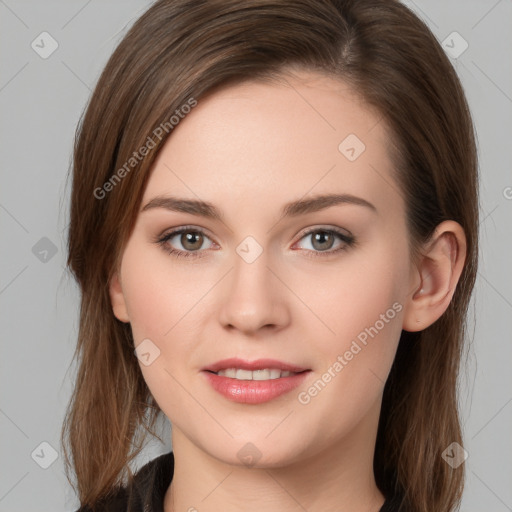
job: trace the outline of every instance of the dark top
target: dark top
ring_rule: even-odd
[[[172,451],[157,457],[138,470],[134,476],[134,485],[129,489],[123,487],[112,497],[99,503],[93,510],[88,507],[82,507],[76,512],[164,512],[164,500],[165,494],[172,480],[174,471],[174,456]],[[397,499],[387,499],[379,512],[398,512],[399,503]]]

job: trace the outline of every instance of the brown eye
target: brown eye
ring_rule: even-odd
[[[194,251],[200,249],[203,243],[204,239],[202,233],[191,231],[181,233],[180,241],[183,247],[187,250]]]
[[[212,247],[213,243],[207,235],[197,228],[187,227],[174,230],[163,236],[155,240],[167,253],[177,257],[201,257],[206,255],[206,250]],[[203,247],[208,240],[210,246]]]

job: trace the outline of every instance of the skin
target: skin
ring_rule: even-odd
[[[205,98],[177,126],[157,157],[140,208],[156,196],[171,195],[210,202],[223,212],[223,221],[157,207],[140,212],[124,251],[119,269],[109,285],[113,309],[118,320],[130,322],[136,346],[148,338],[161,352],[149,366],[139,365],[148,387],[172,425],[172,443],[176,461],[174,477],[165,497],[165,512],[195,510],[204,511],[323,511],[377,512],[385,501],[374,480],[372,463],[383,389],[396,351],[402,329],[417,331],[433,323],[447,309],[465,260],[465,240],[462,228],[453,221],[442,222],[416,262],[409,253],[405,209],[389,153],[389,130],[379,114],[365,105],[344,83],[315,73],[301,71],[284,75],[280,83],[248,82],[225,88]],[[273,358],[312,370],[300,387],[267,403],[255,405],[230,402],[210,387],[200,369],[228,356],[246,359]],[[298,394],[309,389],[365,329],[374,325],[396,303],[402,308],[307,405],[298,401]],[[376,210],[357,204],[343,203],[295,217],[281,218],[280,210],[286,202],[328,193],[351,194],[372,203]],[[154,240],[186,224],[205,233],[191,244],[197,257],[177,258]],[[306,230],[337,228],[353,234],[356,244],[349,246],[336,236],[318,244]],[[351,162],[337,148],[348,134],[356,134],[367,148]],[[235,250],[247,236],[252,236],[264,252],[249,264]],[[236,454],[249,442],[261,453],[258,462],[250,468]],[[167,245],[186,252],[186,239],[177,234]]]

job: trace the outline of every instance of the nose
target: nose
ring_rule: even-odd
[[[278,272],[269,266],[269,259],[265,250],[258,258],[250,263],[235,253],[233,260],[233,267],[224,281],[224,285],[222,289],[221,305],[219,315],[219,319],[224,328],[235,329],[245,334],[252,335],[263,329],[280,330],[288,325],[290,318],[289,304],[286,302],[287,288],[277,276]]]

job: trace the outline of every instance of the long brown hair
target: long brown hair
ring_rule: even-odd
[[[473,125],[464,93],[452,65],[428,27],[404,5],[392,0],[159,0],[134,24],[108,61],[77,128],[73,160],[68,266],[81,288],[80,326],[75,354],[79,369],[61,434],[67,475],[73,467],[80,504],[91,506],[133,477],[129,464],[141,450],[148,433],[154,435],[155,422],[161,412],[142,376],[136,356],[130,326],[120,322],[113,316],[108,287],[134,223],[153,161],[172,130],[170,118],[188,104],[225,85],[246,80],[271,80],[292,67],[316,71],[345,81],[379,112],[389,127],[397,178],[405,199],[411,248],[417,249],[443,220],[452,219],[461,224],[467,237],[467,256],[465,266],[450,306],[442,317],[422,332],[402,333],[397,354],[385,387],[374,461],[375,481],[385,496],[404,495],[403,510],[417,512],[452,511],[460,501],[464,480],[463,465],[453,470],[440,455],[453,442],[463,443],[457,407],[457,379],[464,338],[467,308],[476,276],[478,232],[477,158]],[[150,143],[154,145],[143,158],[132,161],[134,151]]]

